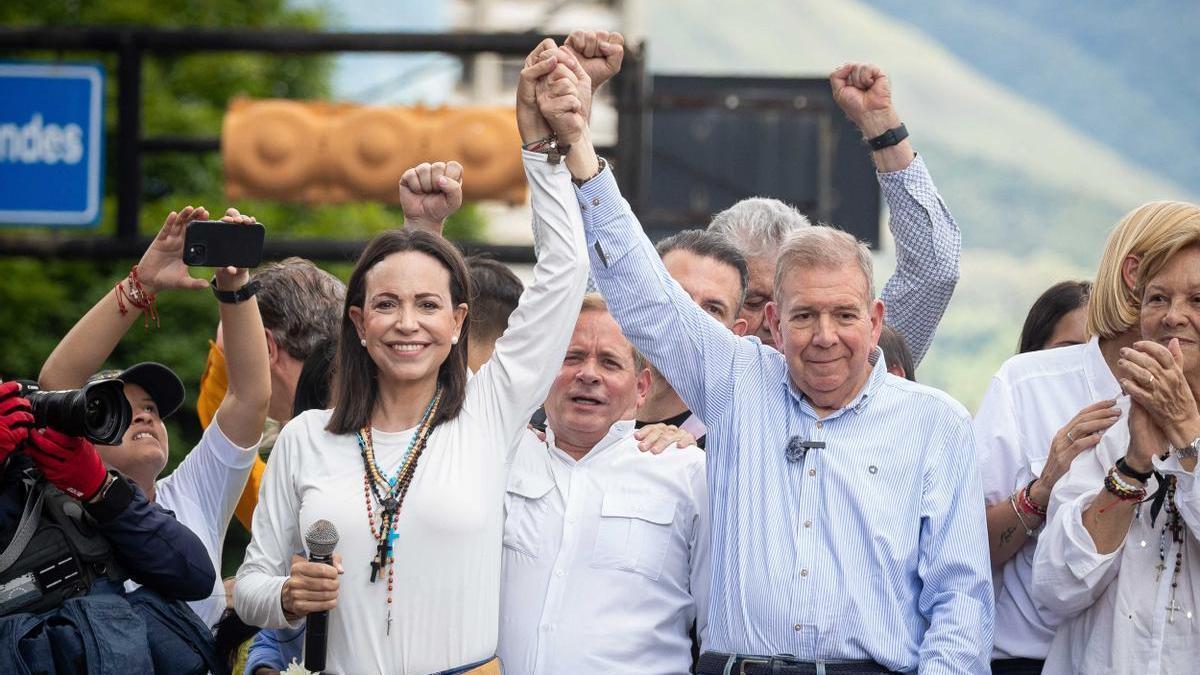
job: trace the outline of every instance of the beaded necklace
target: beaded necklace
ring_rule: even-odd
[[[390,636],[392,598],[394,585],[394,543],[397,538],[396,524],[401,507],[416,470],[417,464],[431,432],[442,392],[440,384],[424,412],[420,423],[394,476],[389,480],[380,469],[375,459],[371,428],[369,424],[356,433],[364,465],[364,495],[370,531],[377,544],[376,554],[371,561],[371,583],[375,582],[383,568],[387,566],[386,627]],[[379,522],[377,528],[373,501],[379,504]]]
[[[1174,623],[1175,613],[1184,609],[1178,605],[1176,599],[1178,582],[1182,567],[1182,559],[1184,538],[1183,525],[1175,500],[1176,480],[1174,476],[1167,476],[1165,490],[1165,510],[1167,514],[1167,519],[1160,533],[1160,540],[1159,553],[1160,561],[1156,569],[1158,573],[1156,581],[1160,581],[1163,572],[1166,568],[1166,556],[1168,548],[1168,531],[1170,535],[1170,541],[1176,545],[1176,551],[1174,567],[1171,582],[1170,602],[1167,607],[1169,623]]]

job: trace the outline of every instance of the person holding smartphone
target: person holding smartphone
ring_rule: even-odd
[[[114,374],[125,383],[125,393],[134,412],[133,421],[119,445],[95,445],[104,463],[135,483],[148,499],[173,512],[178,520],[201,539],[214,569],[220,570],[221,547],[225,532],[256,456],[271,393],[267,348],[263,325],[247,268],[219,267],[211,282],[192,277],[183,259],[185,232],[189,222],[208,220],[207,210],[190,206],[168,215],[163,226],[137,265],[90,309],[66,335],[43,365],[38,384],[45,389],[76,389],[101,368],[128,329],[136,323],[159,323],[156,298],[160,292],[212,290],[218,301],[229,374],[228,393],[200,442],[170,475],[159,478],[168,461],[168,438],[163,421],[181,405],[186,395],[181,381],[167,366],[144,362]],[[226,607],[226,596],[219,575],[208,598],[188,603],[206,625],[212,627]],[[257,226],[256,220],[231,208],[221,220],[233,226]]]

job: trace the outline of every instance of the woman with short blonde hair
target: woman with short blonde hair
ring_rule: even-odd
[[[1122,390],[1115,374],[1121,351],[1139,340],[1136,282],[1139,265],[1146,254],[1200,221],[1200,206],[1183,202],[1149,202],[1129,212],[1113,229],[1106,242],[1088,304],[1088,343],[1020,354],[1008,360],[995,375],[975,418],[975,430],[987,505],[988,530],[996,592],[996,621],[992,664],[994,673],[1040,673],[1061,617],[1033,599],[1033,564],[1038,532],[1045,522],[1051,491],[1078,455],[1093,449],[1121,415],[1115,403]]]

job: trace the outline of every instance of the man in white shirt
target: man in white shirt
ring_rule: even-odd
[[[499,653],[507,675],[688,673],[692,662],[689,628],[697,621],[697,635],[704,638],[708,583],[708,513],[703,452],[694,447],[657,455],[641,452],[633,435],[635,410],[649,389],[650,377],[644,361],[625,338],[598,294],[586,297],[564,362],[546,401],[548,428],[545,442],[530,433],[513,458],[506,499]]]

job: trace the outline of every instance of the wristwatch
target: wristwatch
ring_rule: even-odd
[[[1197,458],[1198,454],[1200,454],[1200,437],[1198,437],[1189,444],[1174,450],[1181,460],[1192,460]]]
[[[902,122],[899,126],[888,130],[881,134],[866,141],[873,151],[879,151],[898,144],[909,136],[908,130]]]
[[[240,288],[234,291],[221,290],[216,287],[216,277],[214,276],[210,282],[210,287],[218,301],[223,303],[234,304],[241,303],[255,296],[261,285],[260,281],[256,279],[251,280]]]

